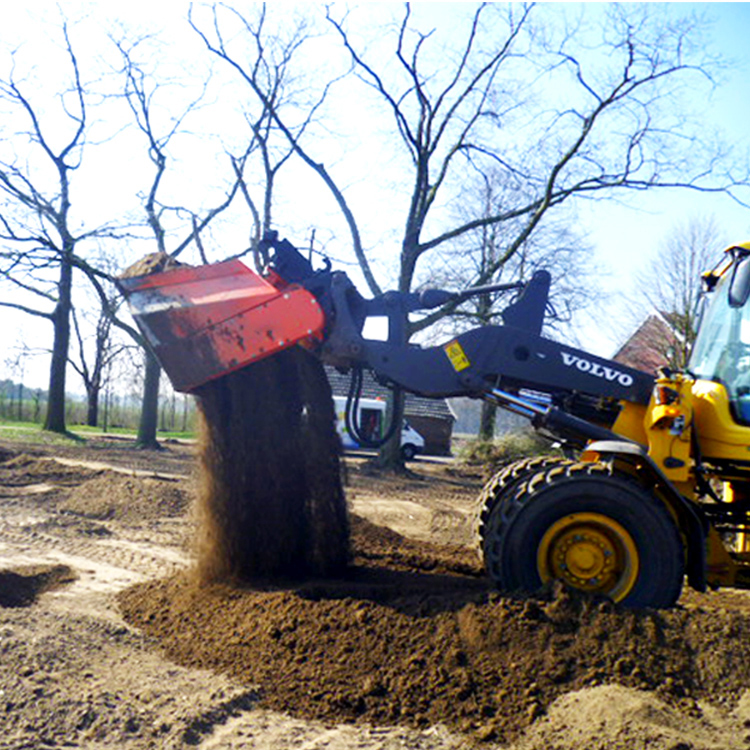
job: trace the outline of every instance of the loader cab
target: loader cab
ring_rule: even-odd
[[[697,379],[721,383],[726,390],[732,416],[737,423],[750,426],[750,243],[728,249],[728,261],[718,273],[708,275],[698,333],[692,351],[688,368]]]

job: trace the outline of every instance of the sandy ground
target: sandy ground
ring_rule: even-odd
[[[84,747],[89,748],[257,748],[306,750],[349,748],[444,750],[482,742],[484,747],[530,750],[580,748],[652,748],[662,750],[750,748],[750,674],[746,674],[750,656],[750,600],[743,592],[686,597],[677,615],[659,620],[665,631],[695,639],[690,622],[714,644],[732,644],[720,664],[693,646],[704,689],[680,698],[678,689],[662,690],[644,678],[615,679],[607,672],[575,682],[548,704],[529,712],[525,728],[510,739],[478,734],[433,719],[420,725],[306,719],[295,710],[270,711],[262,700],[263,686],[218,671],[183,667],[166,658],[164,644],[124,619],[116,598],[136,585],[179,575],[190,563],[191,449],[176,445],[157,453],[136,452],[123,445],[90,444],[84,449],[47,449],[4,442],[0,450],[0,748]],[[444,466],[414,465],[427,480],[387,479],[361,472],[359,464],[349,462],[348,500],[353,512],[419,542],[470,543],[471,513],[481,481]],[[589,618],[592,627],[613,616],[606,613]],[[531,615],[527,606],[517,622],[528,627]],[[52,452],[67,460],[64,464],[44,457]],[[174,622],[172,636],[180,640],[180,623]],[[544,615],[552,624],[554,600]],[[715,694],[706,694],[705,686],[717,685]],[[654,652],[667,647],[656,638]],[[102,464],[118,466],[119,472],[103,469]],[[504,605],[506,612],[516,613],[515,605]],[[528,701],[529,695],[505,697]],[[185,621],[185,642],[191,636]]]

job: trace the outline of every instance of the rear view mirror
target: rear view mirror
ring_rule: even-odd
[[[750,256],[746,254],[742,255],[738,255],[732,273],[728,294],[729,307],[738,308],[744,307],[750,295]]]

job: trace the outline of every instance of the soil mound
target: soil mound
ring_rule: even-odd
[[[734,712],[736,723],[728,725],[717,712],[706,710],[695,710],[689,713],[680,711],[648,692],[616,685],[608,685],[575,691],[560,698],[550,707],[549,713],[533,726],[519,744],[513,746],[513,750],[568,750],[573,747],[588,750],[630,750],[647,747],[653,750],[712,750],[720,748],[727,750],[745,744],[737,735],[736,726],[746,722],[747,710],[742,704],[747,702],[744,697]]]
[[[186,512],[189,504],[189,496],[176,482],[147,478],[134,478],[106,471],[99,476],[84,482],[70,491],[67,497],[59,503],[58,509],[99,520],[118,520],[130,523],[153,520],[158,518],[178,516]]]
[[[417,572],[450,573],[459,573],[471,576],[481,576],[483,572],[478,556],[475,551],[461,547],[410,540],[389,528],[377,525],[352,513],[350,520],[352,534],[355,540],[355,554],[359,563],[372,564],[396,570],[405,570]]]
[[[52,590],[75,580],[76,576],[68,566],[64,565],[47,566],[42,564],[33,566],[26,566],[8,570],[0,570],[0,607],[18,607],[29,606],[35,602],[37,597],[46,591]]]
[[[355,563],[345,578],[307,583],[294,589],[247,590],[217,585],[197,588],[186,575],[142,584],[119,595],[122,612],[130,622],[159,639],[168,656],[178,662],[225,672],[257,687],[266,707],[334,722],[351,721],[419,726],[442,723],[485,739],[511,740],[566,692],[615,683],[634,690],[655,690],[663,703],[691,712],[699,699],[734,702],[750,684],[750,618],[745,611],[707,611],[693,604],[671,612],[622,612],[609,603],[580,598],[557,586],[537,599],[507,598],[489,590],[484,579],[463,573],[471,566],[471,553],[415,543],[356,519],[352,523]]]
[[[50,482],[60,486],[76,486],[83,480],[89,477],[94,477],[101,473],[95,470],[85,469],[78,467],[67,466],[51,458],[25,453],[10,453],[6,460],[2,460],[2,453],[0,453],[0,478],[3,484],[17,486],[31,483]]]

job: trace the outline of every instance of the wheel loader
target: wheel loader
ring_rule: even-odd
[[[569,586],[632,607],[669,607],[678,600],[684,581],[699,591],[718,586],[750,587],[750,259],[750,243],[729,248],[715,269],[703,275],[703,312],[689,365],[684,372],[645,373],[542,336],[550,285],[550,273],[538,270],[527,283],[499,285],[457,293],[439,290],[362,297],[346,274],[327,263],[319,270],[290,243],[274,233],[263,239],[262,248],[270,262],[261,274],[237,260],[122,279],[120,285],[136,321],[178,391],[199,393],[201,385],[291,346],[303,346],[334,367],[352,374],[349,414],[354,414],[363,370],[367,367],[381,383],[426,397],[466,396],[486,400],[528,418],[535,428],[560,443],[563,455],[523,459],[505,467],[487,483],[479,499],[476,526],[486,571],[501,590],[533,592],[557,578]],[[502,313],[503,325],[478,327],[435,347],[405,343],[408,315],[461,301],[473,294],[515,294]],[[383,340],[363,336],[365,321],[374,316],[387,318],[389,330]],[[356,423],[347,427],[357,436]]]

